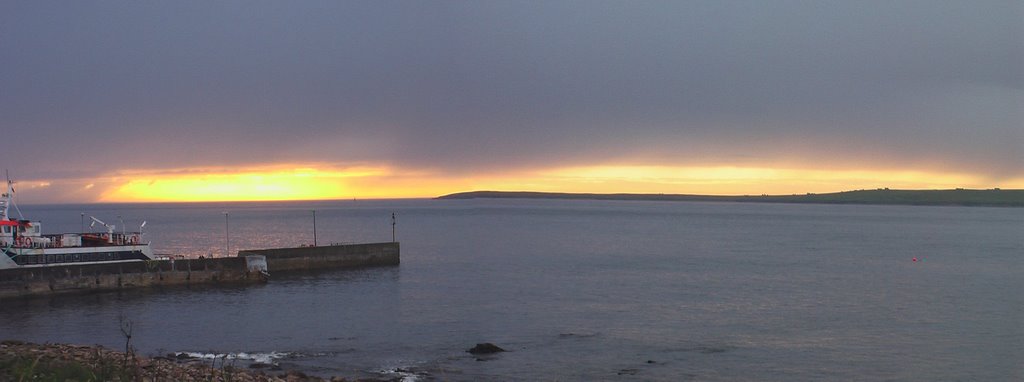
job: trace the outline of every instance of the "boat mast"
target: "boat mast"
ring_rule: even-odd
[[[0,220],[8,220],[8,216],[9,206],[11,204],[11,200],[13,192],[13,183],[10,179],[9,175],[9,171],[4,171],[7,172],[6,180],[6,184],[7,188],[4,193],[0,197]]]

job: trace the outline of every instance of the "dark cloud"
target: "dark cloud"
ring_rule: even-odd
[[[167,168],[303,161],[351,163],[384,161],[457,174],[556,164],[574,165],[598,162],[773,164],[944,169],[975,172],[997,179],[1024,176],[1024,5],[1018,1],[902,2],[745,1],[631,2],[589,0],[548,2],[348,2],[206,1],[144,2],[6,2],[0,5],[0,122],[5,144],[4,167],[57,177],[127,168]]]

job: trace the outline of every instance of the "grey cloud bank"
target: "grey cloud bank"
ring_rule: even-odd
[[[530,2],[375,1],[359,2],[184,1],[168,2],[9,2],[0,3],[0,122],[6,153],[2,166],[41,177],[75,177],[123,168],[178,168],[290,162],[381,162],[457,174],[559,165],[618,163],[769,165],[946,170],[977,173],[997,181],[1024,175],[1024,2],[823,2],[819,1],[713,2],[628,2],[584,1]]]

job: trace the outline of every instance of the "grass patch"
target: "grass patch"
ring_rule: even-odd
[[[78,361],[66,360],[58,360],[19,355],[0,359],[0,380],[7,381],[38,381],[49,382],[82,381],[86,382],[93,381],[132,381],[132,374],[113,363],[98,362],[92,366]]]

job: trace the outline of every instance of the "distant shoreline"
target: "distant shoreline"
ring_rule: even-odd
[[[441,196],[435,199],[466,199],[491,198],[601,200],[668,201],[699,201],[771,203],[839,204],[878,205],[953,206],[1016,207],[1024,207],[1024,190],[1006,190],[994,189],[980,190],[966,189],[944,190],[901,190],[878,189],[849,191],[830,193],[810,193],[799,195],[720,196],[681,194],[644,194],[622,193],[607,194],[591,193],[570,193],[511,191],[476,191],[456,193]]]

